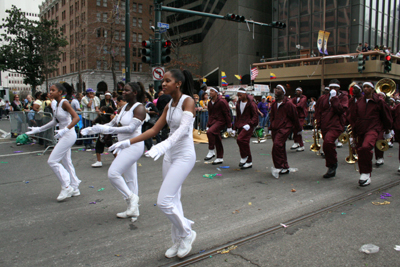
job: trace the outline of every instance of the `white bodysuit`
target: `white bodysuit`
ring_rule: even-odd
[[[137,168],[137,162],[143,153],[144,149],[144,142],[142,141],[129,146],[128,148],[122,149],[112,163],[108,171],[108,177],[112,185],[122,193],[125,199],[129,198],[133,193],[138,195]],[[138,126],[138,120],[134,118],[134,109],[142,103],[136,102],[129,110],[125,110],[128,104],[123,107],[118,115],[109,123],[104,125],[113,127],[112,133],[118,133],[118,141],[126,140],[137,136],[142,133],[141,126]],[[117,127],[119,123],[121,127]],[[123,173],[124,179],[122,176]]]
[[[71,148],[74,144],[76,140],[76,135],[74,126],[65,133],[59,140],[49,157],[48,162],[49,165],[56,175],[60,181],[63,187],[68,187],[70,184],[74,190],[78,189],[80,182],[81,182],[76,175],[74,167],[72,163],[71,156]],[[69,112],[65,111],[62,107],[63,102],[68,100],[62,99],[57,107],[57,101],[52,101],[51,105],[53,112],[53,120],[41,127],[41,131],[44,131],[53,127],[57,124],[56,118],[59,124],[59,129],[61,130],[67,127],[71,122],[71,116]],[[60,163],[61,160],[63,164]]]
[[[184,181],[194,166],[196,159],[196,157],[193,140],[193,120],[187,128],[178,130],[184,130],[183,135],[179,136],[178,140],[172,144],[171,148],[167,150],[164,156],[162,171],[163,178],[163,182],[160,189],[157,201],[157,205],[165,214],[172,223],[172,241],[174,242],[179,238],[183,238],[191,234],[191,226],[194,222],[184,217],[181,200],[181,187]],[[166,141],[171,138],[171,137],[178,128],[185,127],[181,125],[182,114],[183,116],[182,104],[189,95],[182,95],[176,107],[171,107],[172,101],[170,101],[166,119],[170,129],[169,137]]]

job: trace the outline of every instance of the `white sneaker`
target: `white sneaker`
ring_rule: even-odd
[[[126,211],[126,215],[130,217],[138,217],[139,215],[139,210],[138,206],[139,198],[136,194],[133,194],[126,200],[128,204],[128,207]]]
[[[376,165],[379,166],[384,164],[384,159],[382,158],[378,158],[376,162]]]
[[[248,162],[250,163],[246,163],[240,168],[243,169],[252,168],[252,162]]]
[[[182,238],[177,254],[178,257],[181,258],[185,257],[188,253],[189,254],[192,248],[192,244],[195,240],[197,235],[195,231],[193,229],[191,232],[191,235],[184,238]]]
[[[371,177],[370,179],[371,174],[369,173],[362,173],[359,180],[359,186],[364,187],[370,185],[371,181]]]
[[[304,146],[300,147],[299,146],[296,150],[297,152],[301,152],[304,151]]]
[[[213,158],[214,156],[215,158],[215,154],[214,150],[209,150],[209,151],[205,158],[203,159],[205,160],[209,160]]]
[[[62,187],[61,191],[58,197],[57,196],[57,201],[62,201],[67,198],[71,197],[74,191],[74,190],[70,185],[68,188]]]
[[[74,189],[72,195],[71,196],[73,197],[80,196],[80,190],[78,189]]]
[[[300,147],[299,143],[294,143],[291,148],[292,150],[295,149],[299,148]]]
[[[90,166],[94,167],[92,168],[97,168],[102,167],[102,162],[100,161],[98,161]]]
[[[175,242],[172,247],[167,250],[165,254],[165,257],[170,258],[176,257],[178,253],[179,248],[181,243],[181,239],[180,238],[176,240],[175,241]]]
[[[241,158],[240,160],[239,167],[242,167],[246,162],[248,158],[248,157],[244,158]]]
[[[223,159],[222,158],[218,158],[214,160],[212,164],[213,165],[222,164],[223,163]]]
[[[338,148],[344,147],[342,146],[344,145],[340,142],[338,142],[336,146]]]

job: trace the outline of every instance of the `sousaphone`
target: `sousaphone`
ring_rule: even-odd
[[[385,93],[386,95],[386,96],[390,97],[395,93],[396,89],[396,84],[392,79],[386,78],[382,78],[384,79],[379,80],[375,86],[375,89],[378,94],[381,92]]]

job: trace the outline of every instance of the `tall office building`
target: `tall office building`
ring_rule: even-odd
[[[163,22],[170,23],[170,29],[165,37],[170,37],[176,47],[175,52],[175,57],[184,58],[182,61],[184,67],[194,62],[199,62],[199,68],[195,69],[192,68],[192,72],[201,76],[207,75],[207,84],[216,85],[220,85],[219,73],[223,70],[226,74],[228,83],[238,84],[240,81],[235,78],[235,74],[242,75],[249,74],[250,70],[250,65],[254,62],[259,62],[262,57],[270,57],[271,53],[271,29],[267,27],[256,26],[224,20],[179,13],[163,12],[162,17]],[[222,15],[230,13],[238,14],[243,16],[247,19],[252,19],[256,21],[267,23],[271,22],[271,1],[249,0],[235,0],[185,1],[165,0],[162,5]]]
[[[78,72],[82,73],[82,89],[91,88],[100,91],[114,91],[115,87],[111,69],[115,69],[116,81],[123,81],[125,67],[125,1],[113,0],[45,0],[40,7],[40,18],[58,21],[58,25],[69,43],[62,51],[61,61],[56,71],[50,74],[49,82],[57,82],[64,81],[72,84],[74,88],[78,88]],[[131,81],[140,81],[145,84],[152,83],[149,66],[141,62],[141,41],[147,39],[153,34],[150,28],[153,24],[154,10],[152,0],[135,0],[134,2],[130,1],[130,29]]]

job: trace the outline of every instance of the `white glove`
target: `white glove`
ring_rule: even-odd
[[[129,139],[123,141],[121,141],[114,144],[110,147],[108,148],[109,152],[114,151],[113,154],[116,154],[117,153],[122,149],[130,147],[131,144]],[[117,150],[118,149],[120,150]]]
[[[384,132],[383,137],[386,141],[386,139],[391,139],[392,137],[391,133],[389,132],[390,133],[385,133]]]
[[[250,128],[251,127],[247,124],[243,126],[243,130],[244,128],[247,132]]]
[[[235,129],[234,131],[233,129],[230,134],[232,137],[235,137],[236,133]]]
[[[209,129],[209,127],[206,127],[206,131],[210,130]]]
[[[103,134],[107,132],[108,132],[110,127],[108,126],[97,124],[93,126],[92,129],[95,133],[103,133]]]
[[[70,128],[69,130],[66,126],[64,129],[56,131],[58,133],[53,137],[56,139],[60,139],[64,134],[70,130]]]
[[[89,135],[96,134],[93,130],[92,128],[94,127],[88,127],[83,129],[79,132],[84,136]]]
[[[330,89],[330,98],[333,97],[335,97],[337,94],[336,90],[332,89],[331,91]]]
[[[163,153],[157,148],[157,145],[153,145],[151,149],[145,152],[145,156],[150,157],[151,157],[155,160],[154,161],[158,160]]]
[[[29,135],[33,135],[40,132],[40,127],[29,127],[27,128],[31,131],[26,132],[25,134]]]
[[[231,129],[233,128],[228,128],[227,130],[228,134],[231,134],[233,130]]]

